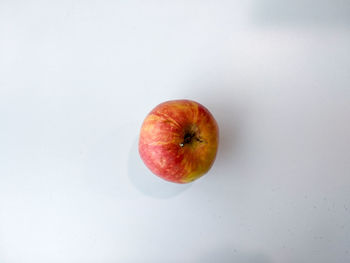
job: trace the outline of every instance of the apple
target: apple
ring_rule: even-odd
[[[194,101],[188,100],[174,100],[164,102],[155,107],[146,117],[141,128],[138,147],[141,158],[147,167],[156,175],[168,181],[176,183],[188,183],[197,179],[208,172],[215,160],[218,147],[219,137],[219,132],[217,123],[211,113],[202,105]]]

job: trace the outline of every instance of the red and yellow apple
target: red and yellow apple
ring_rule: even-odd
[[[219,135],[218,126],[212,114],[202,105],[194,101],[188,100],[172,100],[160,104],[153,109],[146,117],[142,125],[139,140],[139,151],[141,158],[145,164],[153,173],[166,180],[176,183],[188,183],[195,180],[208,172],[215,160],[218,147]]]

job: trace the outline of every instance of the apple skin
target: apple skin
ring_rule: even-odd
[[[146,117],[141,128],[139,140],[139,153],[146,166],[156,175],[168,181],[176,183],[188,183],[197,179],[208,172],[215,160],[219,141],[219,132],[217,123],[211,113],[202,105],[194,101],[188,100],[173,100],[164,102],[155,107]]]

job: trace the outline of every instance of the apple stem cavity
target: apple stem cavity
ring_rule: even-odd
[[[191,143],[195,137],[195,140],[199,142],[203,142],[203,141],[199,136],[198,137],[196,133],[186,132],[188,133],[185,133],[184,139],[182,143],[178,144],[182,147],[183,147],[187,144],[191,144]]]

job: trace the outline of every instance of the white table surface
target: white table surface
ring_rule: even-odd
[[[350,1],[279,1],[275,0],[233,1],[57,1],[21,1],[1,0],[0,5],[0,263],[42,263],[178,262],[301,263],[317,262],[350,263],[350,15]],[[184,98],[196,100],[209,108],[217,120],[221,131],[221,143],[216,162],[208,174],[192,184],[178,185],[168,183],[151,174],[140,160],[137,151],[137,141],[140,125],[147,113],[161,101]]]

